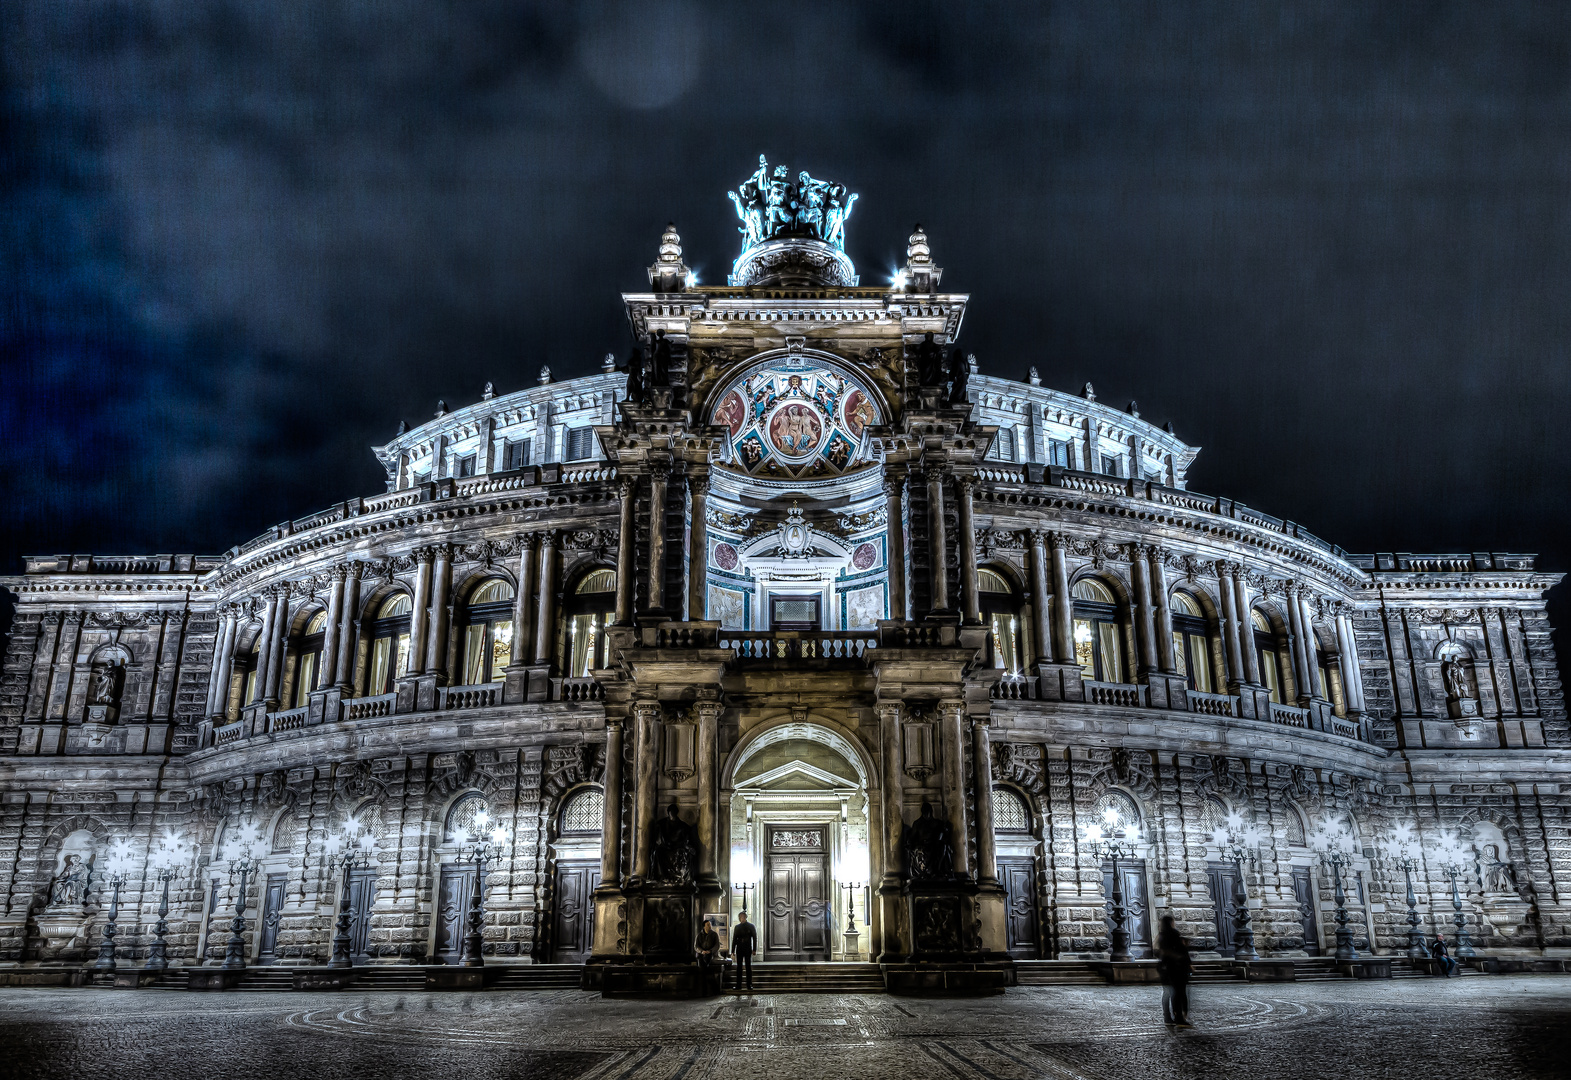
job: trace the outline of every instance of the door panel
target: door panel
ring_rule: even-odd
[[[1304,942],[1303,947],[1307,955],[1316,956],[1320,955],[1319,935],[1317,914],[1318,906],[1318,896],[1311,869],[1307,867],[1293,867],[1292,872],[1293,888],[1298,904]]]
[[[797,856],[798,904],[798,922],[800,934],[797,946],[797,953],[826,953],[830,951],[829,904],[825,892],[824,855]]]
[[[350,871],[349,894],[350,899],[349,908],[350,920],[349,931],[351,960],[357,964],[364,963],[367,958],[370,921],[376,890],[377,869],[361,868]]]
[[[823,827],[772,826],[768,831],[768,854],[763,903],[764,916],[762,960],[794,960],[827,959],[833,948],[830,885]]]
[[[593,895],[600,882],[599,863],[579,863],[563,862],[557,864],[556,877],[553,946],[553,963],[582,963],[587,961],[592,950],[595,911]]]
[[[796,909],[794,891],[795,857],[770,856],[766,916],[765,957],[788,958],[796,954]]]
[[[468,915],[474,887],[474,869],[468,866],[444,865],[441,870],[439,898],[437,908],[436,961],[443,964],[455,964],[459,962],[468,925]]]
[[[258,924],[257,951],[256,956],[257,964],[270,963],[276,959],[278,933],[284,901],[287,873],[268,874],[263,892],[262,910]]]
[[[1214,905],[1214,920],[1216,939],[1216,950],[1223,955],[1230,956],[1235,952],[1234,931],[1236,880],[1236,869],[1231,866],[1214,865],[1207,868],[1209,889]]]
[[[1031,859],[998,859],[999,876],[1005,890],[1007,926],[1007,949],[1011,956],[1021,959],[1032,959],[1038,955],[1037,926],[1033,864]]]
[[[1151,923],[1146,901],[1146,887],[1145,866],[1143,860],[1121,861],[1118,865],[1126,914],[1124,926],[1129,935],[1129,950],[1132,958],[1149,957],[1152,953]],[[1103,865],[1104,895],[1108,898],[1106,904],[1106,926],[1111,930],[1112,906],[1113,863],[1108,862]]]

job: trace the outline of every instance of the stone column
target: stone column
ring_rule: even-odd
[[[623,721],[618,718],[607,718],[606,759],[604,777],[604,801],[602,835],[601,888],[616,888],[620,886],[620,856],[622,815],[621,778],[623,750]]]
[[[620,482],[619,491],[621,500],[618,542],[615,623],[620,626],[632,626],[634,602],[633,594],[635,570],[634,566],[636,533],[635,516],[637,485],[634,477],[623,477]]]
[[[286,584],[278,587],[276,591],[274,616],[272,627],[272,639],[268,646],[270,654],[266,700],[270,707],[276,707],[281,700],[290,614],[290,587]]]
[[[902,703],[898,702],[883,702],[878,705],[883,765],[882,787],[884,836],[885,841],[884,873],[880,888],[884,890],[898,890],[901,884],[904,787],[901,738]]]
[[[669,470],[664,464],[652,467],[651,474],[649,556],[648,554],[649,575],[648,609],[653,612],[664,612],[665,526],[666,495]]]
[[[430,596],[432,551],[427,547],[414,552],[416,570],[412,603],[409,655],[405,674],[416,675],[424,671],[426,642],[428,627],[428,608]]]
[[[535,560],[538,538],[533,534],[525,534],[519,537],[519,557],[513,616],[513,644],[508,667],[517,669],[526,666],[531,655],[534,643],[533,624],[533,604],[536,586],[535,573]]]
[[[1154,605],[1156,629],[1157,663],[1163,673],[1176,673],[1172,622],[1168,587],[1162,550],[1153,547],[1148,549],[1149,583]]]
[[[659,744],[661,731],[661,705],[656,701],[638,701],[633,707],[636,726],[634,812],[634,853],[631,884],[640,885],[648,878],[657,793]]]
[[[426,652],[424,673],[437,675],[439,680],[445,682],[450,618],[449,605],[452,586],[452,547],[449,543],[436,545],[434,562],[431,606],[430,635]]]
[[[1290,651],[1298,699],[1305,701],[1311,697],[1314,683],[1307,663],[1308,631],[1304,625],[1302,608],[1300,604],[1296,585],[1289,584],[1285,596],[1289,630],[1291,636]]]
[[[217,644],[215,648],[212,678],[210,682],[207,715],[214,718],[226,716],[228,699],[230,690],[232,665],[239,622],[235,613],[229,612],[224,615],[219,628]]]
[[[957,493],[957,521],[958,531],[957,544],[960,556],[961,596],[965,622],[973,625],[981,623],[979,604],[976,542],[973,515],[974,478],[961,476],[955,482]]]
[[[700,701],[695,707],[698,719],[696,735],[698,744],[695,765],[698,781],[698,811],[697,824],[700,846],[698,864],[697,884],[702,888],[718,889],[717,854],[720,839],[717,833],[716,803],[717,781],[717,727],[722,705],[716,701]]]
[[[1050,617],[1050,596],[1048,582],[1048,557],[1046,549],[1046,535],[1042,530],[1032,529],[1030,533],[1030,570],[1033,599],[1034,630],[1036,661],[1040,663],[1050,662],[1054,658],[1056,651]]]
[[[334,630],[338,637],[337,661],[334,674],[334,685],[346,694],[351,693],[354,668],[354,633],[359,607],[360,579],[360,569],[357,563],[347,568],[343,604],[341,608],[340,622]]]
[[[1305,688],[1304,695],[1328,699],[1328,691],[1319,686],[1318,640],[1314,627],[1314,614],[1307,587],[1301,587],[1296,598],[1299,607],[1300,623],[1303,629],[1303,664],[1307,681],[1303,684]]]
[[[1144,549],[1137,546],[1131,565],[1131,577],[1134,595],[1134,618],[1138,661],[1137,674],[1146,676],[1157,669],[1157,651],[1154,639],[1154,616],[1149,578],[1149,569]]]
[[[1346,710],[1349,716],[1363,711],[1362,689],[1355,642],[1349,617],[1345,612],[1339,611],[1335,618],[1342,685]]]
[[[930,542],[929,559],[932,605],[933,610],[947,610],[949,606],[946,557],[946,535],[943,510],[944,500],[943,487],[943,473],[939,467],[933,466],[926,471],[929,505],[929,534]]]
[[[688,621],[704,621],[706,616],[707,562],[707,501],[708,479],[706,475],[689,476],[688,482],[691,501],[691,513],[689,521],[688,578]]]
[[[985,716],[972,719],[973,765],[975,781],[975,807],[977,834],[977,877],[980,885],[997,885],[996,850],[992,802],[992,787],[989,720]]]
[[[535,634],[534,662],[538,666],[551,665],[554,648],[555,626],[555,604],[559,570],[555,531],[551,530],[540,534],[539,567],[539,593]]]
[[[1067,539],[1060,534],[1053,534],[1051,538],[1052,546],[1053,599],[1053,645],[1055,660],[1060,663],[1073,663],[1075,658],[1073,635],[1073,609],[1068,577],[1066,554]]]
[[[954,851],[954,871],[963,878],[970,878],[969,833],[965,811],[964,770],[964,735],[962,729],[964,706],[962,701],[944,701],[939,704],[940,718],[940,735],[943,745],[943,794],[951,827]]]
[[[320,686],[324,688],[332,685],[335,680],[339,647],[339,627],[343,612],[343,603],[348,567],[341,565],[332,568],[330,590],[324,632],[322,660],[318,680]]]
[[[886,474],[882,484],[886,502],[887,569],[890,597],[889,619],[901,621],[907,620],[907,604],[905,574],[905,528],[903,504],[905,477]]]
[[[1227,670],[1230,681],[1235,684],[1242,684],[1248,681],[1245,674],[1242,654],[1240,650],[1240,629],[1237,608],[1237,603],[1231,569],[1226,563],[1219,562],[1216,567],[1222,622],[1222,633]]]
[[[1263,685],[1258,651],[1254,645],[1254,632],[1246,573],[1241,566],[1234,569],[1232,578],[1242,669],[1246,680],[1253,685]]]

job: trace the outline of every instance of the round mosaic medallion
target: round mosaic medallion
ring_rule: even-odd
[[[737,550],[730,544],[722,542],[716,544],[714,551],[714,559],[717,566],[728,571],[735,569],[739,562]]]
[[[867,426],[876,422],[877,414],[867,396],[858,388],[854,388],[844,397],[843,412],[845,426],[854,438],[860,439]]]
[[[875,564],[877,557],[876,547],[871,543],[863,543],[856,548],[852,557],[852,565],[859,570],[867,570]]]
[[[767,435],[772,448],[781,458],[797,460],[808,458],[819,448],[824,436],[824,424],[816,408],[810,402],[799,400],[788,400],[777,408],[769,418],[767,424]]]

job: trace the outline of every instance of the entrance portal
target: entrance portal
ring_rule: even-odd
[[[825,826],[776,826],[768,827],[764,907],[763,960],[827,960],[833,947],[829,926],[828,859]]]

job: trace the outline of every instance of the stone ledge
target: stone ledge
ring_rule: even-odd
[[[942,963],[880,964],[888,993],[905,995],[964,996],[1002,994],[1008,987],[1017,985],[1016,969],[1012,961],[976,963]]]

